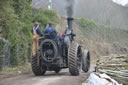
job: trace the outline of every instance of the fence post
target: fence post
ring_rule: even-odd
[[[3,60],[3,55],[0,55],[0,72],[2,70]]]
[[[3,60],[3,40],[0,36],[0,72],[2,70]]]

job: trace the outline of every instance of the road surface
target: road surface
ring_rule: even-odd
[[[4,78],[4,77],[2,78],[1,74],[0,77],[1,75],[0,80],[0,85],[82,85],[83,81],[84,83],[88,77],[90,72],[89,73],[85,73],[83,72],[78,76],[71,76],[68,70],[69,69],[65,69],[63,70],[59,73],[58,74],[54,72],[45,72],[47,73],[43,76],[36,76],[32,73],[25,74],[11,77]]]

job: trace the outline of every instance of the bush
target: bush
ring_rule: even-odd
[[[28,55],[31,56],[31,52],[28,52],[31,50],[27,48],[31,48],[32,44],[29,43],[32,43],[32,36],[31,31],[33,22],[32,24],[32,19],[33,21],[32,13],[32,9],[30,5],[31,1],[30,3],[31,0],[9,0],[9,2],[5,0],[1,1],[0,1],[0,3],[4,3],[5,4],[1,4],[1,8],[2,7],[0,11],[0,26],[2,29],[2,34],[3,38],[4,38],[9,41],[10,45],[11,52],[10,57],[10,62],[8,61],[10,64],[10,66],[15,66],[17,65],[26,63],[28,57],[27,57]],[[11,4],[8,4],[9,3]]]
[[[49,22],[53,22],[55,26],[57,23],[57,17],[56,12],[51,10],[45,9],[34,9],[34,7],[32,12],[31,1],[33,0],[1,0],[0,3],[1,7],[0,14],[0,28],[2,28],[2,34],[3,38],[4,38],[9,41],[10,45],[10,53],[11,53],[9,58],[10,58],[8,62],[9,62],[10,66],[15,66],[19,65],[24,64],[29,61],[31,61],[31,57],[30,57],[32,53],[32,41],[33,39],[31,31],[35,21],[41,21],[41,26],[42,32],[48,23]],[[0,47],[0,51],[1,50],[3,47]],[[2,54],[4,54],[3,52]]]
[[[84,35],[88,35],[89,32],[90,34],[91,30],[92,32],[95,27],[96,29],[96,25],[94,21],[82,18],[77,19],[79,18],[75,19],[75,22],[78,24]]]
[[[94,21],[86,19],[80,18],[81,19],[76,19],[77,23],[77,25],[78,23],[80,27],[87,30],[93,30],[91,29],[95,28],[96,25]]]
[[[39,9],[33,8],[33,13],[32,11],[33,15],[33,18],[34,16],[33,22],[37,21],[37,20],[41,22],[41,25],[40,25],[43,31],[44,29],[47,25],[50,21],[51,22],[54,24],[55,27],[56,25],[58,22],[57,23],[58,19],[56,12],[52,10],[46,9],[39,8],[41,9]]]

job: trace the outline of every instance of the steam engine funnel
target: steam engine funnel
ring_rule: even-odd
[[[73,21],[74,19],[72,17],[68,17],[70,18],[67,18],[68,29],[71,29],[72,31],[72,27]]]

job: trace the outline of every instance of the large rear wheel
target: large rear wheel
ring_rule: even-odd
[[[41,68],[42,67],[38,66],[37,60],[37,56],[32,56],[32,60],[31,64],[33,73],[37,76],[40,76],[45,74],[46,70]]]
[[[76,42],[72,42],[69,47],[68,56],[68,63],[69,71],[71,74],[71,75],[75,76],[79,75],[80,70],[81,72],[82,60],[81,62],[82,54],[81,48]]]

